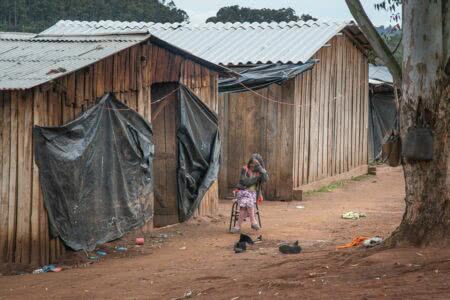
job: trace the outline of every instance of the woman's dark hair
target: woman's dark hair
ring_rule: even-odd
[[[257,161],[258,161],[260,165],[264,168],[264,163],[263,159],[261,155],[257,153],[253,153],[247,164],[247,167],[249,167],[249,166],[252,162],[256,160]]]
[[[255,160],[252,156],[252,159],[251,157],[247,163],[247,167],[251,166],[249,165]]]

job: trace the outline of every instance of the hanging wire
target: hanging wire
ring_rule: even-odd
[[[169,93],[162,97],[156,100],[151,102],[151,105],[155,104],[164,100],[176,92],[181,88],[179,87],[173,90]],[[134,110],[131,108],[122,109],[118,108],[116,108],[102,107],[104,106],[100,107],[103,109],[112,110]]]
[[[244,87],[244,88],[250,92],[270,102],[276,103],[282,105],[286,105],[296,107],[307,107],[311,106],[311,104],[301,105],[293,103],[282,102],[284,101],[282,100],[276,100],[269,97],[267,97],[263,95],[248,87],[244,84],[240,82],[239,84]],[[343,99],[342,94],[331,99],[332,100]]]

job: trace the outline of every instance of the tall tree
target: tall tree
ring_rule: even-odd
[[[303,20],[301,21],[317,20],[317,19],[308,14],[303,14],[300,18],[292,8],[270,9],[265,8],[261,9],[256,9],[235,5],[233,6],[223,7],[217,12],[216,16],[208,18],[206,22],[211,22],[215,23],[220,22],[226,23],[227,22],[273,22],[285,22],[296,21]]]
[[[31,0],[0,0],[0,31],[20,31],[39,32],[47,28],[62,19],[94,21],[105,20],[137,21],[170,22],[181,22],[189,20],[186,12],[176,7],[173,1],[159,0],[137,0],[133,1],[113,0],[43,0],[39,1]]]
[[[450,120],[450,55],[449,51],[450,35],[450,0],[425,1],[421,0],[385,0],[380,3],[381,7],[391,9],[402,5],[403,57],[401,68],[377,32],[364,10],[359,0],[346,0],[348,7],[377,54],[384,62],[394,76],[396,85],[401,90],[400,111],[400,133],[403,141],[409,129],[422,126],[421,119],[426,120],[433,132],[433,161],[414,161],[404,160],[403,163],[406,191],[405,201],[406,207],[402,222],[387,241],[388,245],[393,246],[406,243],[416,245],[438,244],[443,243],[448,244],[450,240],[450,204],[449,187],[447,183],[448,169],[448,140]]]

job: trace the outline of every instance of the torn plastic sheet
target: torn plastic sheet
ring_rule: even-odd
[[[263,65],[247,69],[238,73],[242,76],[238,78],[228,78],[219,80],[219,93],[230,93],[245,92],[249,89],[256,90],[263,88],[275,83],[280,85],[286,81],[302,73],[312,69],[315,63],[314,60],[303,64],[280,64],[282,63],[275,64]]]
[[[212,111],[191,91],[186,87],[181,85],[179,92],[177,137],[178,149],[177,196],[179,216],[180,222],[185,221],[191,217],[200,204],[205,194],[217,178],[220,164],[220,142],[217,115]]]

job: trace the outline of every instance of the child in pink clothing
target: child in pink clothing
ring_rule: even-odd
[[[268,174],[264,167],[264,163],[260,154],[253,154],[247,165],[243,167],[241,171],[239,183],[237,187],[236,198],[240,209],[239,216],[238,225],[230,230],[233,234],[240,232],[241,225],[248,216],[251,223],[251,228],[255,230],[259,230],[259,226],[256,220],[255,214],[256,202],[258,198],[262,198],[261,189],[261,185],[268,181]]]

